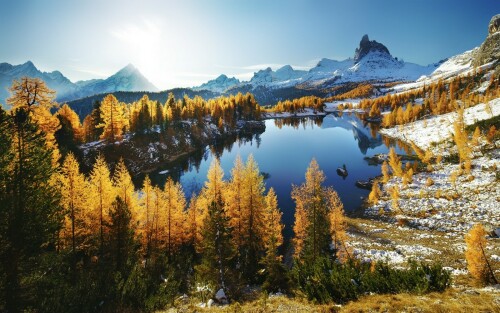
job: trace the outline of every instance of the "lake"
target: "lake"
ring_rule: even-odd
[[[179,162],[170,168],[162,169],[150,177],[161,185],[169,174],[181,182],[187,197],[202,187],[214,155],[218,155],[225,174],[225,179],[230,179],[230,171],[238,153],[244,161],[252,153],[261,171],[268,176],[265,182],[267,188],[273,187],[277,194],[285,225],[284,238],[291,238],[293,231],[294,203],[290,195],[293,184],[298,185],[304,182],[306,169],[314,157],[326,176],[325,185],[332,186],[338,193],[347,212],[358,209],[362,204],[364,198],[368,196],[369,191],[357,188],[354,183],[358,180],[365,180],[380,175],[380,165],[370,165],[364,157],[382,153],[388,153],[388,149],[382,137],[377,132],[376,125],[367,124],[353,114],[334,115],[329,114],[323,117],[298,118],[266,120],[266,129],[264,133],[249,138],[241,139],[202,151],[198,155]],[[336,169],[345,164],[349,175],[344,178],[336,174]],[[403,153],[400,148],[396,148],[397,153]]]

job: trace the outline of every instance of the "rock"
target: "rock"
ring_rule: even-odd
[[[496,14],[498,15],[493,16],[491,20],[490,21],[488,30],[490,35],[496,32],[500,31],[500,14]]]
[[[370,42],[368,35],[365,34],[362,38],[360,42],[360,47],[355,50],[354,61],[356,63],[358,62],[365,56],[370,52],[380,52],[386,54],[390,56],[390,53],[388,49],[382,44],[374,40]]]
[[[494,231],[495,235],[500,238],[500,226],[498,229],[497,227]]]
[[[227,303],[227,298],[223,289],[219,289],[215,295],[215,299],[220,303]]]
[[[470,290],[465,290],[462,292],[463,294],[474,295],[480,295],[480,293],[478,291],[469,289]]]
[[[211,308],[214,303],[214,300],[213,299],[209,299],[207,303],[207,307],[210,308]]]
[[[480,66],[487,63],[494,61],[498,61],[500,58],[500,14],[496,14],[490,21],[488,29],[489,33],[486,39],[481,46],[475,57],[473,64],[475,66]]]

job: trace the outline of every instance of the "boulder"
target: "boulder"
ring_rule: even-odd
[[[207,307],[210,308],[211,308],[214,303],[214,300],[213,299],[209,299],[207,303]]]
[[[227,298],[223,289],[219,289],[215,295],[215,299],[220,303],[227,303]]]

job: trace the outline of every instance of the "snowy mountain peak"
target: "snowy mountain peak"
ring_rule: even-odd
[[[291,73],[295,70],[290,65],[286,65],[280,68],[276,71],[276,74],[282,73],[285,74]]]
[[[389,51],[386,46],[374,40],[370,41],[368,35],[365,34],[361,39],[359,47],[355,49],[354,62],[356,63],[360,61],[361,59],[367,55],[372,52],[377,52],[381,54],[385,54],[392,57]]]
[[[98,80],[93,83],[86,85],[86,87],[95,87],[102,92],[127,91],[157,91],[158,89],[142,75],[142,74],[133,64],[129,64],[123,68],[113,75],[108,78],[104,80]]]
[[[234,86],[238,85],[240,82],[239,80],[233,77],[229,78],[226,74],[221,74],[216,78],[205,83],[197,87],[191,88],[194,90],[210,90],[210,91],[222,93]]]
[[[126,75],[137,74],[142,75],[138,70],[133,64],[130,63],[116,73],[115,75]]]
[[[44,80],[48,87],[56,91],[58,101],[67,101],[89,96],[96,94],[120,91],[157,91],[157,88],[144,77],[135,66],[129,64],[107,79],[97,79],[73,83],[59,71],[43,72],[37,69],[33,62],[29,61],[18,65],[12,65],[8,63],[0,63],[0,103],[5,103],[5,99],[9,97],[8,87],[11,86],[13,80],[23,77],[35,77]]]

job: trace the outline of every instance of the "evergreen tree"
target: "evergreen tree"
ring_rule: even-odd
[[[126,202],[118,195],[112,205],[112,209],[110,214],[109,237],[109,251],[114,269],[119,272],[125,277],[128,276],[136,260],[136,254],[137,244],[135,240],[135,236],[134,227],[132,223],[132,214]]]
[[[33,299],[36,282],[35,276],[40,265],[41,258],[46,254],[55,250],[57,236],[62,220],[62,211],[59,205],[60,194],[53,181],[54,170],[52,162],[53,154],[51,148],[47,147],[45,135],[39,131],[39,126],[33,119],[28,107],[21,106],[16,108],[8,115],[0,108],[0,212],[0,254],[1,266],[0,275],[1,302],[5,303],[4,308],[9,312],[19,312],[30,307],[33,303],[28,302]]]
[[[234,264],[235,250],[232,243],[229,219],[225,212],[221,194],[218,192],[215,199],[208,207],[203,229],[202,231],[203,237],[201,244],[202,259],[200,265],[196,266],[196,272],[201,283],[209,285],[214,292],[222,288],[226,293],[229,291],[234,291]]]

